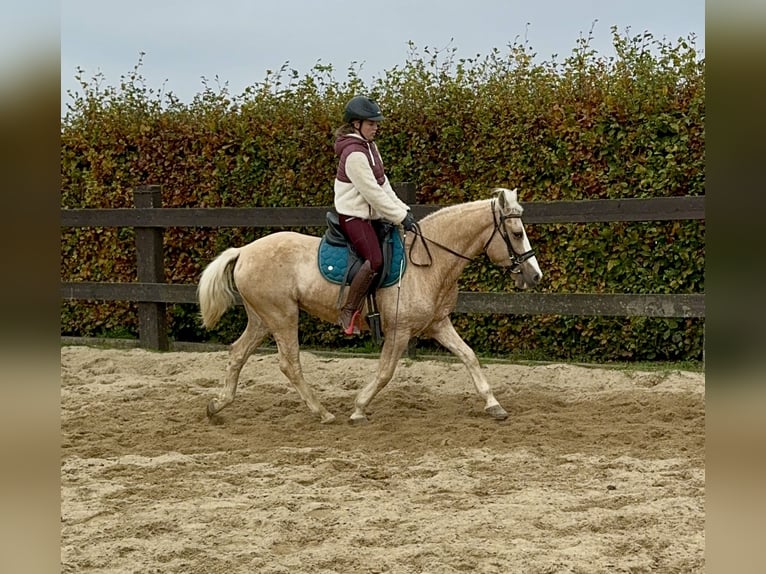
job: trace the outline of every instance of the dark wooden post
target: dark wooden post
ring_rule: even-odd
[[[414,205],[416,201],[416,189],[414,183],[410,182],[392,182],[392,187],[399,198],[410,206]],[[417,338],[414,337],[409,340],[407,353],[409,358],[414,359],[416,358],[416,352]]]
[[[409,205],[413,205],[416,200],[416,191],[414,183],[410,182],[392,182],[392,187],[400,199]]]
[[[137,273],[139,282],[152,283],[165,283],[163,240],[163,229],[155,227],[137,227],[135,231],[137,256]],[[140,347],[163,351],[167,351],[169,347],[167,335],[166,304],[158,302],[138,302]],[[158,208],[162,206],[161,185],[146,185],[134,188],[134,207],[139,208]]]

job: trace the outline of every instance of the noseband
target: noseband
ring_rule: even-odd
[[[521,218],[521,215],[514,214],[506,215],[497,212],[495,208],[496,199],[492,199],[491,206],[493,217],[494,228],[492,233],[481,251],[488,257],[487,250],[496,233],[499,233],[506,245],[511,264],[510,273],[520,273],[519,267],[526,261],[535,255],[534,250],[530,250],[520,254],[516,252],[511,243],[505,224],[506,220],[514,218]],[[429,262],[424,264],[413,261],[412,256],[412,251],[415,244],[415,240],[410,246],[410,250],[409,259],[412,264],[419,267],[426,267],[431,265],[432,261],[432,257],[428,248],[427,241],[452,254],[468,261],[472,261],[476,258],[471,258],[453,250],[450,248],[422,235],[418,224],[415,224],[415,233],[416,237],[420,237],[424,248],[428,256]]]

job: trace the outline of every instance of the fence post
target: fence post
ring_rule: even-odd
[[[416,201],[416,189],[413,182],[391,182],[392,187],[399,198],[408,205],[413,205]],[[408,347],[407,354],[410,359],[416,359],[416,352],[417,338],[412,336],[408,343]]]
[[[135,231],[137,258],[137,273],[139,282],[156,283],[165,283],[163,239],[163,229],[155,227],[136,227]],[[167,334],[166,304],[157,302],[138,302],[140,347],[163,351],[169,350],[169,344]],[[163,188],[159,185],[145,185],[134,188],[134,207],[139,208],[159,208],[162,204],[161,192]]]
[[[410,206],[416,203],[416,191],[414,183],[410,182],[392,182],[392,188],[400,199]]]

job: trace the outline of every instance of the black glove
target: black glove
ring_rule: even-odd
[[[401,223],[406,231],[414,231],[416,223],[415,219],[410,211],[408,211],[405,217]]]

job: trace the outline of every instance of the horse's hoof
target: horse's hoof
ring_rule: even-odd
[[[329,424],[334,422],[336,417],[332,414],[328,412],[321,416],[321,424]]]
[[[360,425],[365,425],[369,423],[369,421],[365,415],[352,415],[349,420],[349,424],[357,426]]]
[[[508,418],[508,413],[498,404],[485,408],[485,412],[489,415],[496,420],[504,420]]]
[[[206,411],[208,418],[211,418],[215,416],[221,409],[216,406],[216,402],[214,399],[209,401]]]

